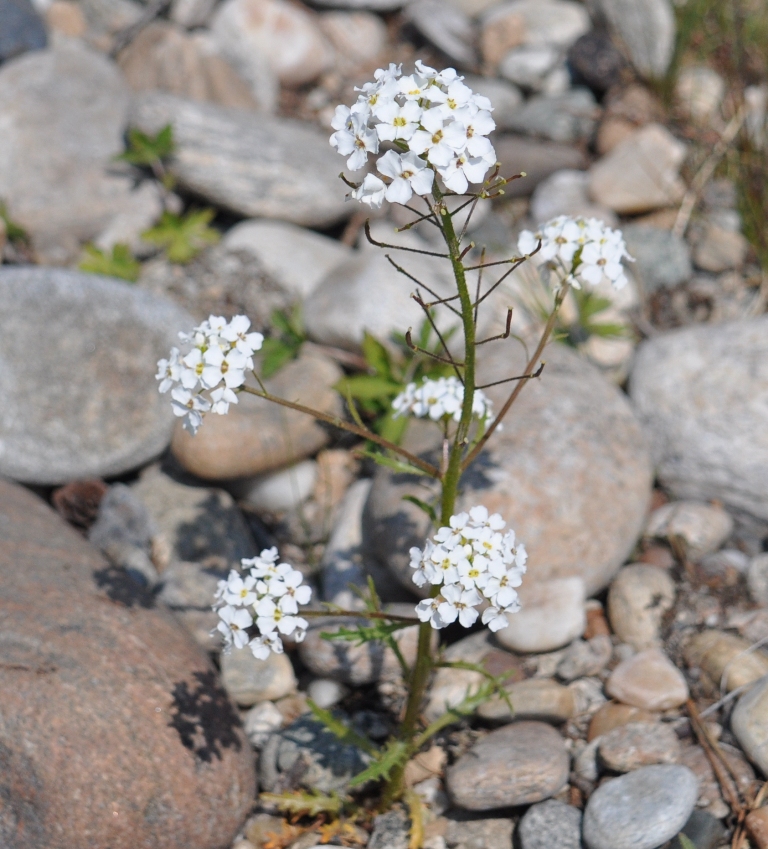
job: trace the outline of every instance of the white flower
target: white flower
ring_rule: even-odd
[[[446,626],[439,613],[438,608],[442,600],[439,597],[434,599],[424,599],[417,604],[415,609],[417,616],[421,622],[425,622],[429,621],[434,630],[438,630]]]
[[[219,609],[218,614],[221,620],[218,624],[217,629],[222,633],[229,644],[233,644],[237,648],[242,648],[249,643],[249,639],[246,629],[253,625],[253,618],[249,612],[243,608],[238,608],[228,605]]]
[[[184,417],[183,427],[188,430],[194,435],[202,424],[203,414],[210,409],[210,403],[199,395],[194,395],[187,389],[177,386],[171,391],[172,407],[175,416]]]
[[[427,195],[431,191],[434,180],[434,173],[416,154],[409,152],[400,155],[390,150],[377,161],[377,168],[382,175],[389,177],[392,181],[386,189],[386,200],[406,205],[414,192],[419,195]]]
[[[227,414],[229,409],[230,404],[237,404],[238,400],[237,396],[233,390],[226,387],[219,387],[211,392],[211,412],[221,415]]]
[[[169,391],[177,381],[179,383],[181,370],[180,365],[178,348],[173,347],[170,352],[170,357],[167,359],[162,359],[158,361],[158,372],[155,378],[160,381],[159,392],[163,394]]]
[[[379,122],[375,129],[381,141],[409,140],[418,128],[422,112],[421,107],[415,101],[407,101],[401,106],[393,100],[376,108],[374,113]]]
[[[255,332],[248,332],[251,325],[250,319],[243,315],[236,315],[220,332],[220,337],[229,342],[235,346],[236,350],[246,357],[251,357],[254,353],[262,348],[264,337],[261,333]]]
[[[368,173],[365,177],[359,187],[350,193],[351,197],[364,203],[372,207],[380,207],[384,200],[387,190],[386,184],[379,178],[376,175]]]
[[[487,172],[495,163],[495,153],[489,143],[490,153],[486,156],[471,156],[468,151],[463,151],[455,155],[446,166],[438,169],[446,187],[458,194],[464,194],[467,190],[469,182],[478,183],[482,182]]]
[[[421,120],[421,124],[424,129],[419,130],[414,133],[409,143],[410,150],[419,155],[425,154],[428,161],[436,167],[446,167],[457,152],[454,146],[446,139],[445,122],[442,112],[438,106],[424,111]]]
[[[395,416],[410,414],[419,418],[428,417],[435,421],[448,418],[456,422],[460,421],[465,388],[456,376],[434,379],[424,378],[421,384],[410,383],[395,398],[392,403]],[[481,421],[491,418],[493,414],[491,402],[481,390],[475,390],[473,398],[473,415]]]
[[[352,113],[350,117],[350,127],[336,131],[331,137],[330,143],[341,155],[348,156],[347,165],[351,171],[357,171],[365,166],[369,153],[378,153],[379,141],[376,132],[368,127],[366,116]]]
[[[461,81],[456,80],[449,84],[445,90],[441,89],[434,89],[429,92],[430,101],[434,104],[440,104],[437,108],[445,119],[453,117],[455,113],[469,105],[471,101],[473,94],[472,90]]]
[[[442,621],[449,625],[458,618],[461,625],[467,628],[471,627],[477,619],[479,614],[475,607],[482,603],[482,598],[475,589],[463,589],[454,585],[444,586],[442,593],[442,600],[439,604],[437,610]]]

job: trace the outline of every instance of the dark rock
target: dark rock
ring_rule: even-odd
[[[236,713],[207,658],[165,609],[153,607],[152,597],[107,564],[92,546],[26,489],[0,482],[0,708],[4,720],[0,732],[0,845],[9,849],[40,847],[135,849],[138,845],[167,849],[216,849],[231,842],[251,807],[255,788],[252,754]]]
[[[30,0],[0,0],[0,62],[10,59],[25,52],[45,48],[47,41],[45,27],[36,12]]]
[[[603,32],[594,30],[582,36],[573,44],[568,52],[567,57],[574,83],[586,85],[597,95],[601,95],[620,81],[627,70],[627,62],[608,36]]]

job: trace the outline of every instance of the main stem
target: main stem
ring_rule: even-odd
[[[443,204],[443,195],[435,185],[433,195],[443,236],[447,245],[460,301],[465,344],[464,363],[464,392],[461,416],[442,480],[440,523],[447,527],[454,512],[462,470],[463,453],[468,440],[472,419],[473,401],[475,389],[475,329],[472,300],[468,289],[459,240],[456,234],[451,214]],[[401,737],[410,745],[414,738],[425,692],[433,666],[430,647],[432,629],[429,622],[422,622],[419,627],[417,658],[412,672],[405,714],[401,728]],[[403,794],[405,763],[393,769],[381,803],[387,808]],[[432,598],[439,593],[439,587],[432,587]]]

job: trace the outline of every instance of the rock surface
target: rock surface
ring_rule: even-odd
[[[740,698],[731,717],[731,728],[739,743],[748,757],[760,770],[764,776],[768,776],[768,675],[758,681],[751,689]]]
[[[626,704],[650,711],[660,711],[679,706],[685,702],[688,696],[688,688],[684,676],[659,649],[647,649],[621,662],[613,671],[606,684],[606,692],[614,698]]]
[[[60,269],[5,267],[0,272],[0,300],[3,304],[0,327],[3,367],[0,377],[0,390],[5,400],[0,415],[0,473],[25,483],[58,484],[72,479],[116,475],[136,467],[161,453],[168,444],[175,420],[167,398],[158,394],[154,374],[157,360],[175,343],[178,330],[191,328],[192,320],[171,302],[152,296],[117,280]],[[35,356],[21,356],[34,338]]]
[[[29,0],[1,0],[0,5],[0,62],[5,61],[28,51],[41,49],[45,47],[47,42],[46,30],[33,5]]]
[[[548,363],[540,380],[525,387],[502,429],[465,477],[459,509],[482,503],[491,511],[499,511],[530,554],[526,582],[533,583],[557,578],[582,577],[588,596],[606,586],[632,548],[643,519],[650,492],[650,471],[641,434],[622,395],[589,365],[563,346],[552,344],[544,355]],[[413,491],[413,479],[379,469],[376,475],[364,516],[365,552],[390,568],[404,586],[415,592],[408,554],[410,546],[422,546],[429,529],[422,511],[401,499],[403,494]],[[489,353],[479,372],[482,383],[520,372],[525,362],[518,346],[502,346]],[[425,432],[411,425],[405,440],[408,444]],[[488,390],[498,408],[505,396],[497,388]],[[421,444],[430,445],[430,429]]]
[[[678,175],[678,170],[685,156],[685,145],[674,138],[667,129],[658,124],[648,124],[633,133],[590,168],[590,186],[593,199],[620,214],[632,214],[650,211],[660,207],[673,205],[681,200],[685,188]]]
[[[11,218],[30,233],[37,255],[51,264],[64,264],[78,257],[81,242],[94,239],[118,218],[132,215],[140,218],[139,231],[152,225],[157,205],[147,206],[147,198],[141,187],[134,191],[134,179],[106,172],[116,154],[121,154],[130,94],[117,68],[104,56],[71,39],[51,49],[33,51],[0,67],[0,112],[3,116],[3,129],[0,135],[0,196],[6,201]]]
[[[604,766],[614,772],[626,773],[644,766],[656,764],[673,764],[679,760],[681,751],[679,740],[671,726],[656,722],[630,722],[611,731],[601,737],[598,749],[598,755]]]
[[[279,654],[272,652],[266,660],[259,660],[247,649],[234,649],[228,654],[221,654],[221,672],[223,685],[231,697],[240,707],[250,707],[260,702],[273,701],[296,692],[297,682],[290,659],[285,653]]]
[[[695,776],[686,767],[675,765],[659,765],[644,767],[600,786],[590,797],[584,814],[583,835],[587,849],[655,849],[677,834],[690,816],[697,799],[697,782]]]
[[[629,644],[639,651],[660,644],[660,630],[663,617],[673,607],[675,596],[675,584],[666,570],[646,564],[632,564],[621,569],[611,585],[607,603],[608,615],[613,631],[621,641]]]
[[[635,409],[650,439],[660,482],[676,496],[704,501],[714,498],[763,519],[768,519],[768,364],[764,355],[768,319],[764,318],[687,328],[663,334],[639,347],[630,379],[630,395]]]
[[[532,678],[505,686],[512,706],[512,710],[503,698],[496,696],[483,703],[478,710],[478,715],[482,718],[499,722],[509,722],[513,720],[526,719],[538,720],[555,724],[565,722],[575,714],[576,708],[573,691],[551,679]]]
[[[563,169],[581,169],[587,167],[584,155],[578,150],[570,146],[530,139],[523,136],[508,134],[497,135],[494,143],[498,160],[503,164],[505,171],[512,174],[524,172],[527,176],[509,184],[506,188],[507,194],[512,197],[529,196],[537,185],[552,174]]]
[[[521,849],[581,849],[581,827],[582,815],[579,809],[552,799],[532,806],[524,815],[517,826],[516,835],[519,840]]]
[[[628,224],[622,228],[628,251],[637,261],[632,267],[632,273],[638,279],[647,295],[661,288],[671,288],[689,280],[693,274],[690,255],[690,248],[682,238],[667,230],[640,224]]]
[[[532,97],[511,116],[508,125],[510,129],[529,135],[538,136],[557,143],[571,144],[591,136],[594,130],[597,107],[593,95],[586,88],[576,88],[559,95],[551,96],[540,95]]]
[[[241,402],[230,410],[227,416],[208,416],[195,437],[177,427],[173,437],[172,448],[174,455],[185,469],[204,479],[231,479],[264,473],[288,464],[315,452],[327,442],[327,432],[306,414],[284,408],[260,398],[243,396]],[[270,392],[327,413],[338,414],[341,405],[340,397],[331,387],[342,375],[334,362],[316,353],[302,353],[298,359],[289,363],[265,384]]]
[[[762,651],[752,646],[749,641],[729,633],[713,630],[707,630],[695,635],[685,649],[685,659],[690,666],[699,668],[709,680],[715,692],[728,692],[752,683],[768,674],[768,656]]]
[[[646,77],[654,79],[662,79],[668,68],[674,52],[676,27],[673,8],[669,0],[595,0],[594,4],[620,38],[637,70]]]
[[[138,99],[133,110],[132,124],[145,132],[156,133],[167,124],[172,124],[177,148],[169,167],[182,187],[219,206],[245,216],[275,218],[307,226],[329,226],[351,214],[351,207],[344,203],[346,189],[338,178],[344,162],[330,147],[326,133],[298,121],[189,101],[163,93],[150,93]]]
[[[34,495],[9,483],[0,483],[0,521],[3,535],[0,645],[3,719],[0,748],[4,764],[0,808],[0,844],[11,849],[53,845],[77,849],[133,849],[139,844],[165,849],[213,849],[233,839],[252,804],[255,787],[252,756],[238,718],[209,662],[172,617],[114,568]]]
[[[647,536],[663,539],[678,538],[683,542],[690,557],[696,560],[719,549],[733,531],[734,523],[730,515],[719,506],[685,501],[673,501],[654,510],[649,519],[646,531]]]
[[[447,792],[454,803],[467,810],[481,811],[538,802],[557,794],[567,782],[570,759],[560,735],[548,725],[536,722],[524,721],[496,730],[478,742],[448,770],[446,781]]]

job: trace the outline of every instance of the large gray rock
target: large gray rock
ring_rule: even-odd
[[[635,258],[636,264],[632,266],[632,272],[639,280],[647,295],[661,288],[671,288],[687,281],[692,277],[693,273],[689,246],[681,237],[668,230],[637,224],[623,227],[624,237],[630,254]]]
[[[168,123],[173,126],[177,152],[168,166],[181,186],[224,208],[245,216],[276,218],[307,226],[328,226],[351,214],[352,207],[344,204],[346,189],[338,177],[344,163],[329,145],[326,133],[298,121],[189,101],[162,93],[152,93],[139,98],[132,113],[132,124],[145,132],[155,133]]]
[[[213,849],[230,844],[252,806],[255,787],[253,757],[236,713],[208,659],[166,610],[101,557],[96,550],[30,491],[4,481],[0,486],[0,697],[0,754],[3,766],[0,778],[0,844],[6,849],[65,847],[69,849],[132,849],[144,845],[161,849]]]
[[[81,242],[92,240],[120,219],[133,218],[132,230],[147,229],[158,209],[142,188],[134,191],[133,178],[105,172],[122,149],[130,94],[116,66],[102,55],[74,41],[50,49],[31,52],[3,65],[0,71],[0,114],[3,120],[0,135],[0,195],[8,205],[10,216],[30,233],[37,253],[52,264],[63,264],[77,258]]]
[[[555,142],[571,144],[591,136],[596,123],[597,105],[593,94],[587,88],[574,88],[562,94],[552,96],[538,95],[531,98],[518,110],[512,115],[507,123],[510,129],[529,135],[542,137]]]
[[[476,57],[472,44],[474,37],[474,29],[468,16],[460,8],[440,0],[410,0],[404,12],[406,17],[421,34],[444,53],[460,67],[475,67]]]
[[[642,768],[601,785],[591,796],[584,813],[583,836],[587,849],[655,849],[677,834],[685,824],[694,808],[698,794],[698,780],[687,767],[676,765],[655,765]]]
[[[0,0],[0,62],[10,59],[27,51],[45,48],[47,40],[45,28],[30,0]]]
[[[0,348],[3,366],[0,372],[0,392],[4,400],[0,414],[0,473],[25,483],[56,484],[79,478],[113,476],[135,468],[160,454],[170,441],[174,418],[168,399],[158,393],[154,374],[157,362],[177,340],[177,331],[191,329],[192,320],[173,304],[116,280],[61,269],[5,267],[0,270]]]
[[[670,0],[591,0],[591,4],[607,21],[610,26],[619,37],[636,69],[647,78],[662,78],[669,67],[674,51],[676,26],[673,8]]]
[[[704,501],[719,499],[729,507],[745,511],[762,519],[768,519],[768,362],[766,356],[768,317],[714,325],[690,327],[664,334],[642,344],[639,348],[630,379],[630,393],[635,410],[650,440],[660,481],[676,496]]]
[[[503,431],[494,435],[487,448],[463,479],[459,510],[480,503],[501,514],[529,551],[527,583],[557,578],[582,577],[589,595],[605,587],[628,555],[642,527],[650,493],[651,469],[642,433],[623,395],[582,359],[565,347],[552,343],[545,352],[546,367],[540,380],[528,384],[505,421]],[[365,546],[373,558],[388,566],[403,584],[415,593],[408,553],[410,546],[422,547],[429,530],[425,515],[401,497],[414,491],[414,479],[378,469],[364,515]],[[518,344],[508,342],[490,348],[480,370],[480,381],[486,382],[522,372],[525,360]],[[406,442],[417,450],[435,447],[432,425],[410,427]],[[504,386],[487,390],[498,410],[507,393]]]

